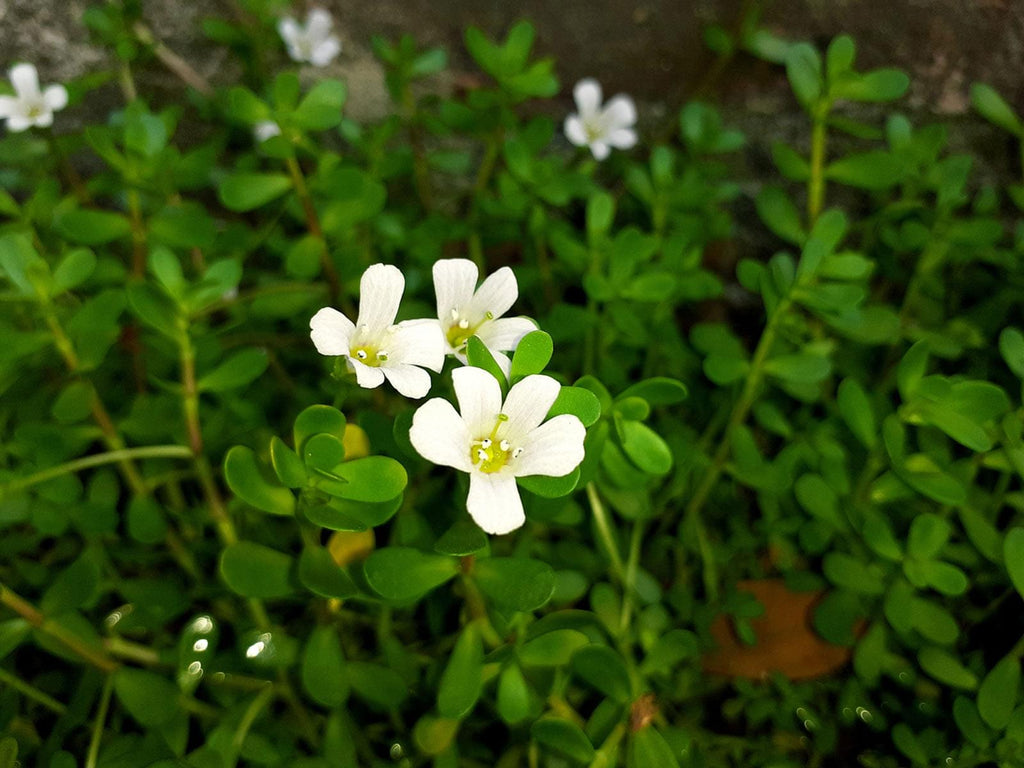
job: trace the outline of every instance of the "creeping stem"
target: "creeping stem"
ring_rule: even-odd
[[[827,137],[827,120],[831,105],[830,99],[824,97],[815,104],[812,113],[812,134],[811,138],[810,175],[808,180],[807,213],[809,225],[813,225],[822,211],[825,197],[825,179],[824,172],[825,168]]]
[[[317,240],[320,247],[321,264],[328,283],[330,300],[333,304],[337,305],[342,295],[342,286],[337,270],[329,252],[318,215],[300,166],[294,157],[287,157],[286,164],[294,189],[303,209],[307,227],[311,235]],[[351,314],[350,308],[343,307],[347,313]]]

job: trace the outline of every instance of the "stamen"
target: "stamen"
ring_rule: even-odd
[[[510,444],[508,440],[502,440],[499,445],[500,449],[507,452],[510,448]]]
[[[512,453],[512,458],[517,458],[522,454],[524,449],[521,447],[517,447]]]
[[[478,460],[484,462],[489,460],[490,456],[487,451],[482,449],[477,449],[477,456]]]
[[[491,311],[487,311],[485,314],[486,319],[488,320],[492,320],[494,319],[494,315]]]
[[[376,356],[379,361],[383,362],[387,362],[389,353],[386,351],[379,351]]]
[[[470,325],[468,319],[463,318],[458,321],[458,327],[463,330],[468,329]]]
[[[368,356],[367,351],[360,349],[356,351],[356,356],[361,360],[366,360]]]
[[[481,442],[481,447],[484,449],[490,448],[492,444],[492,439],[488,438],[484,438]]]
[[[450,313],[453,321],[457,321],[459,318],[459,312],[457,308],[453,308]]]

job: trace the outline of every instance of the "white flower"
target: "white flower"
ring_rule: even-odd
[[[326,307],[319,310],[310,321],[311,337],[318,351],[326,356],[345,356],[350,369],[354,371],[359,385],[365,388],[375,388],[387,379],[398,392],[410,398],[420,398],[426,395],[432,382],[424,367],[441,372],[445,355],[444,341],[436,323],[431,320],[417,320],[394,323],[404,288],[404,276],[392,265],[374,264],[363,273],[360,283],[360,303],[357,321],[354,325],[346,316],[332,308]]]
[[[269,120],[257,122],[253,127],[253,133],[255,140],[259,143],[264,142],[273,137],[281,134],[280,126],[275,121]]]
[[[23,131],[33,126],[48,127],[53,123],[53,113],[62,109],[67,105],[68,97],[66,89],[61,85],[50,85],[45,90],[40,90],[37,70],[33,64],[24,63],[16,65],[9,70],[9,78],[15,92],[15,96],[0,95],[0,120],[6,119],[8,130],[14,132]]]
[[[536,329],[536,325],[526,317],[502,318],[518,297],[518,287],[514,273],[508,266],[491,273],[477,289],[478,269],[472,261],[465,259],[438,260],[432,267],[439,322],[445,338],[447,353],[456,356],[461,362],[466,363],[466,345],[470,337],[477,336],[492,353],[499,364],[508,372],[509,360],[499,352],[514,350],[522,337]]]
[[[453,370],[452,376],[461,416],[448,401],[440,398],[431,399],[415,412],[410,433],[411,443],[422,456],[433,463],[452,467],[471,475],[466,509],[483,531],[493,534],[505,534],[521,526],[525,517],[515,478],[530,475],[563,476],[573,471],[584,458],[585,427],[575,415],[563,414],[542,423],[559,393],[560,385],[553,378],[543,375],[527,376],[511,388],[503,404],[499,384],[491,374],[479,368],[467,366]]]
[[[328,65],[341,51],[341,42],[331,31],[333,23],[330,14],[324,9],[317,8],[309,11],[304,28],[292,17],[282,18],[278,24],[278,31],[286,46],[290,57],[297,62],[307,62],[319,67]]]
[[[602,90],[600,84],[591,77],[578,81],[573,90],[578,113],[569,116],[564,123],[565,136],[576,146],[588,146],[596,160],[603,160],[609,155],[611,147],[625,150],[634,146],[638,140],[634,127],[637,117],[635,105],[630,97],[621,94],[614,96],[602,110]]]

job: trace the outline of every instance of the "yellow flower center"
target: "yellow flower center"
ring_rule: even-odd
[[[494,318],[493,313],[489,311],[485,314],[484,318],[475,324],[471,324],[468,319],[459,315],[458,310],[452,309],[452,316],[453,321],[446,331],[446,338],[451,347],[457,351],[461,351],[468,341],[485,323]]]
[[[354,348],[351,352],[350,357],[370,367],[379,367],[388,360],[388,355],[387,351],[378,349],[374,346],[370,345],[362,345]]]
[[[504,414],[499,414],[494,427],[489,436],[472,441],[470,445],[470,455],[471,463],[482,472],[490,474],[497,472],[507,465],[510,459],[514,459],[521,455],[523,449],[519,447],[514,448],[507,439],[499,439],[497,434],[501,426],[509,418]]]

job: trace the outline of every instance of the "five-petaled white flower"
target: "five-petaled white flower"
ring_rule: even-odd
[[[53,113],[62,109],[68,104],[68,93],[63,85],[50,85],[41,91],[37,71],[34,65],[26,63],[16,65],[9,70],[9,78],[16,95],[12,96],[0,95],[0,120],[6,119],[8,130],[14,132],[23,131],[33,126],[48,127],[53,123]]]
[[[405,280],[399,269],[391,265],[374,264],[363,273],[360,283],[360,300],[358,316],[355,325],[339,311],[328,307],[320,309],[310,321],[311,337],[318,351],[326,356],[345,356],[360,386],[373,389],[387,379],[400,394],[412,398],[421,398],[429,391],[431,380],[424,367],[440,373],[443,366],[445,354],[444,340],[436,322],[429,320],[394,322],[404,289]]]
[[[634,146],[638,140],[634,127],[637,117],[636,109],[632,98],[622,94],[614,96],[602,109],[602,90],[600,84],[592,78],[584,78],[574,86],[574,96],[578,113],[568,116],[564,125],[565,136],[576,146],[588,146],[596,160],[603,160],[609,155],[611,147],[625,150]]]
[[[333,22],[331,16],[325,9],[315,8],[307,14],[305,27],[291,17],[285,17],[278,22],[278,31],[286,46],[290,57],[297,62],[307,62],[319,67],[328,65],[341,51],[341,41],[331,33]]]
[[[573,471],[584,458],[585,427],[575,415],[562,414],[542,423],[559,393],[560,385],[553,378],[543,375],[529,375],[511,387],[503,404],[498,382],[490,373],[478,368],[466,366],[451,372],[460,413],[446,400],[433,397],[414,413],[410,436],[412,444],[422,456],[433,463],[451,467],[470,474],[467,508],[474,521],[489,534],[505,534],[521,526],[526,520],[516,482],[516,477],[531,475],[563,476]]]
[[[262,143],[273,137],[281,134],[281,129],[278,123],[272,120],[265,120],[257,123],[252,127],[254,139],[258,143]]]
[[[514,350],[521,338],[537,328],[530,319],[519,317],[503,318],[504,313],[509,310],[518,297],[518,288],[515,276],[510,267],[503,267],[492,274],[477,288],[478,268],[472,261],[465,259],[446,259],[435,262],[432,272],[437,303],[438,318],[445,338],[448,352],[465,364],[467,341],[474,335],[480,339],[507,373],[508,359],[499,352]]]

